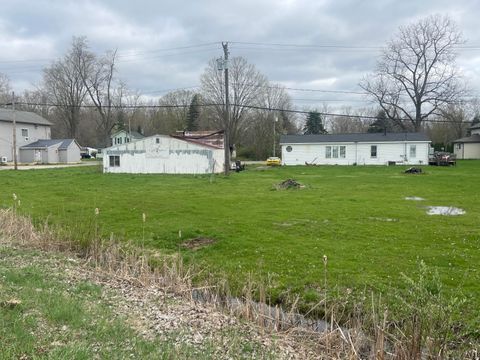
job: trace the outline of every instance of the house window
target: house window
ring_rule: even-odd
[[[110,158],[109,159],[110,167],[119,167],[120,165],[120,156],[116,156],[112,155],[108,157]]]
[[[326,146],[326,152],[325,157],[327,158],[331,158],[332,156],[332,147],[330,146]]]
[[[159,144],[160,143],[160,139],[158,138],[156,138],[156,143]]]
[[[371,145],[371,158],[377,158],[377,145]]]
[[[326,146],[326,158],[345,158],[346,156],[346,146]]]
[[[338,146],[332,146],[332,158],[338,158],[338,155],[339,151]]]
[[[416,145],[410,145],[410,158],[415,158],[416,156]]]
[[[21,135],[22,137],[26,137],[30,136],[28,134],[28,129],[24,128],[22,128],[21,131]]]
[[[290,145],[286,147],[286,151],[289,152],[293,151],[292,150],[292,148]]]

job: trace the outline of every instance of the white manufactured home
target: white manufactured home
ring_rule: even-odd
[[[105,173],[154,173],[177,174],[200,174],[219,173],[223,171],[224,167],[224,154],[223,143],[216,145],[209,143],[205,143],[200,139],[170,136],[166,135],[155,135],[125,144],[113,146],[105,149],[103,159],[103,168]]]
[[[430,146],[430,141],[424,134],[418,133],[363,133],[359,134],[336,134],[314,135],[283,135],[280,140],[282,150],[282,165],[303,165],[307,164],[322,165],[384,165],[391,164],[428,165]]]

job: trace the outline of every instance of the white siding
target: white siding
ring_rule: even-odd
[[[103,164],[104,172],[115,173],[158,173],[181,174],[206,174],[214,172],[219,173],[223,171],[224,161],[224,150],[212,148],[173,138],[168,136],[158,135],[121,145],[113,146],[104,150]],[[110,166],[110,156],[119,156],[120,166]]]
[[[23,146],[42,139],[50,139],[50,125],[42,125],[28,124],[17,122],[16,127],[17,151],[17,155],[19,155],[18,149]],[[6,156],[8,161],[13,161],[13,153],[12,149],[13,139],[13,122],[0,121],[0,157]],[[22,136],[22,129],[27,129],[28,133],[28,139]]]
[[[457,159],[480,159],[480,143],[455,143],[454,146],[454,152],[457,157]]]
[[[306,163],[328,165],[385,165],[392,161],[401,164],[428,164],[428,160],[429,142],[389,142],[367,143],[338,143],[322,143],[300,144],[282,144],[282,163],[285,165],[303,165]],[[337,158],[326,158],[326,146],[345,146],[345,158],[340,158],[340,150]],[[371,145],[377,146],[377,157],[371,157]],[[410,157],[410,146],[415,145],[415,157]],[[287,146],[291,146],[291,152],[286,151]]]

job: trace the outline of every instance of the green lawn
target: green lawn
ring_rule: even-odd
[[[474,308],[480,304],[480,245],[480,161],[463,161],[456,167],[425,167],[423,175],[406,175],[402,166],[384,167],[363,166],[285,167],[264,170],[252,168],[229,177],[152,175],[103,174],[95,167],[48,170],[15,171],[0,171],[0,206],[9,207],[13,204],[12,194],[16,193],[21,202],[19,212],[31,215],[37,221],[45,221],[83,231],[97,222],[104,236],[114,235],[123,240],[145,241],[146,245],[170,251],[181,249],[187,259],[206,266],[215,273],[228,277],[235,291],[251,272],[255,278],[269,278],[271,300],[281,302],[285,294],[298,293],[304,296],[305,303],[317,301],[324,277],[323,255],[328,255],[328,285],[340,288],[387,290],[402,287],[401,274],[415,275],[420,259],[437,272],[452,295],[462,291]],[[464,216],[428,216],[425,206],[458,206],[467,212]],[[178,247],[184,240],[201,236],[215,239],[216,243],[196,252]],[[302,189],[277,191],[273,185],[292,177],[306,186]],[[425,201],[407,201],[406,196],[423,197]],[[95,221],[94,208],[99,208],[100,213]],[[142,213],[146,213],[146,223],[142,222]]]

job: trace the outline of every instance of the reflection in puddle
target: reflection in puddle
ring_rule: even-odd
[[[454,207],[442,206],[431,206],[426,208],[428,208],[427,214],[430,215],[442,215],[451,216],[462,215],[466,213],[464,209]]]
[[[411,196],[409,197],[405,197],[405,200],[418,201],[423,201],[426,199],[419,197],[415,196]]]

